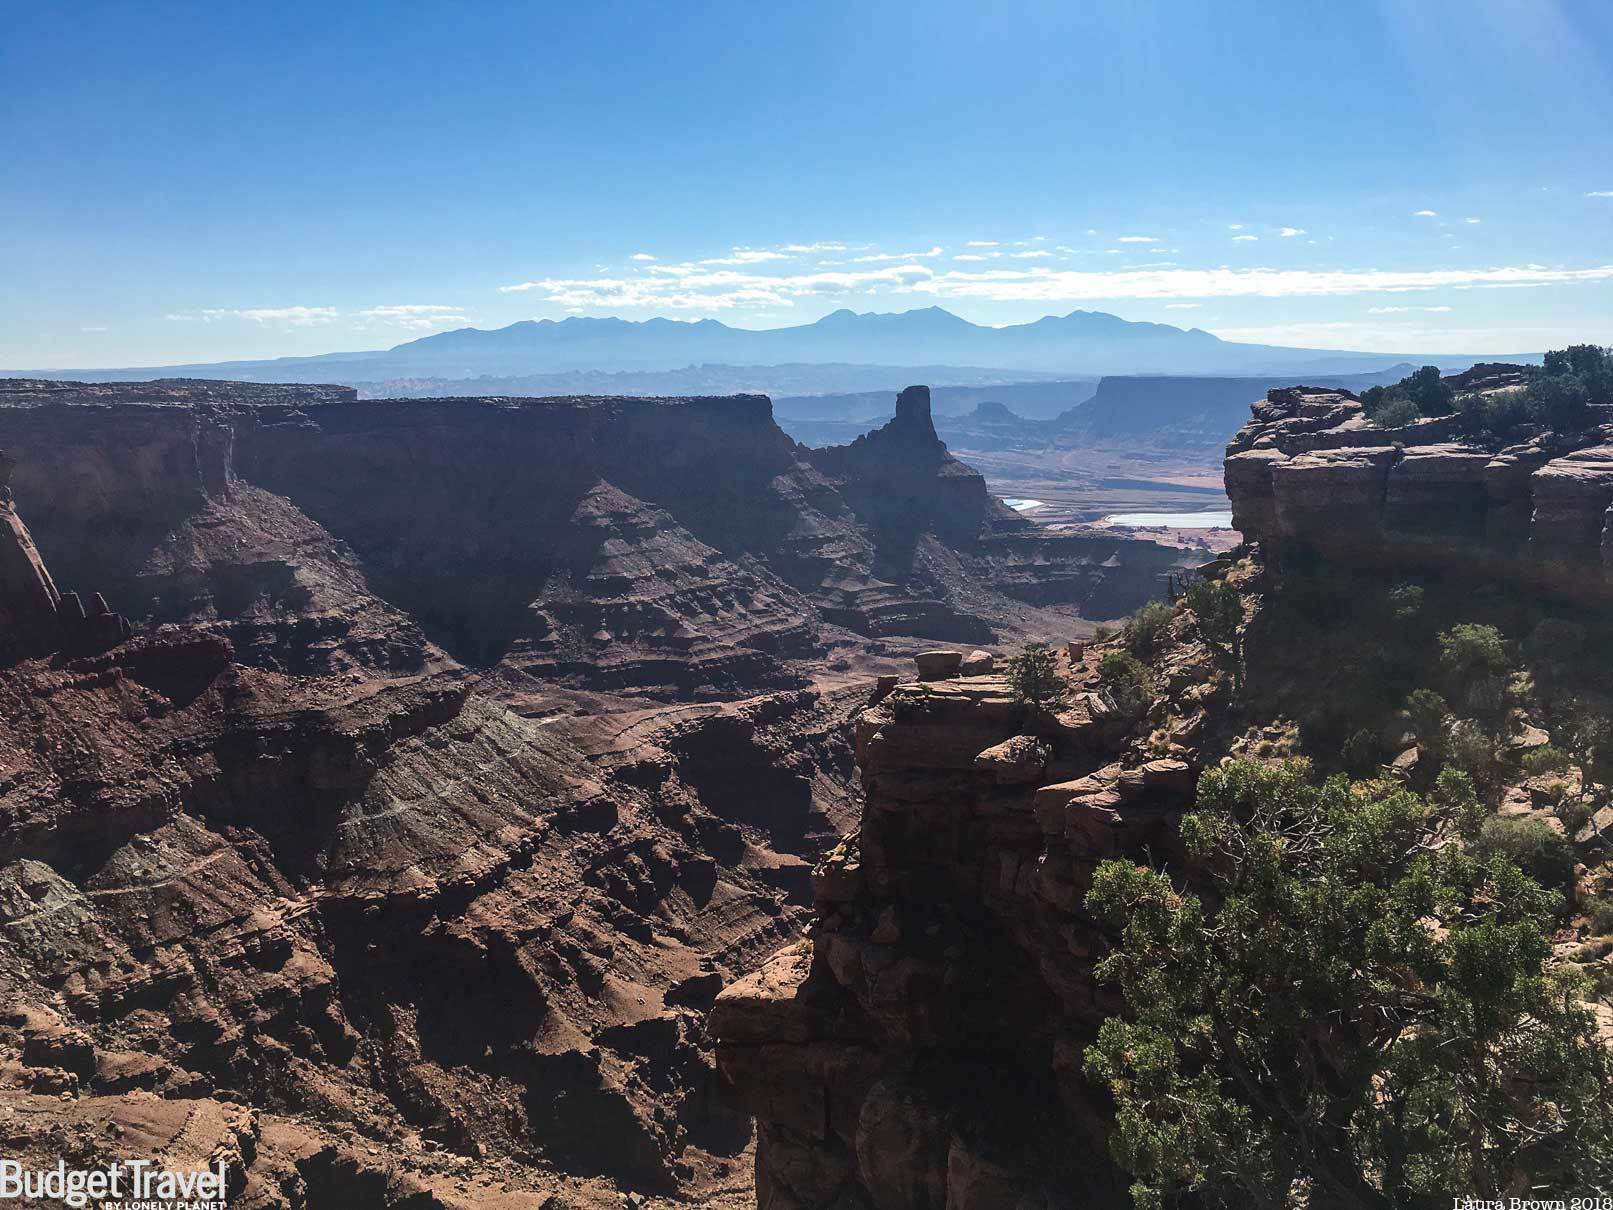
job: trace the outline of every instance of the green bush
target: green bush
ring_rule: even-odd
[[[1574,850],[1569,840],[1547,824],[1536,819],[1508,817],[1492,817],[1484,822],[1479,833],[1477,847],[1481,853],[1505,856],[1544,886],[1561,889],[1571,880],[1576,860]]]
[[[1524,387],[1485,395],[1471,394],[1456,401],[1471,436],[1497,444],[1517,439],[1525,430],[1542,429],[1559,432],[1578,432],[1592,420],[1587,404],[1613,402],[1613,350],[1586,344],[1546,353],[1542,367],[1532,370]]]
[[[1564,772],[1572,768],[1572,760],[1568,753],[1549,744],[1526,752],[1520,761],[1522,770],[1527,776],[1537,776],[1543,774]]]
[[[1371,414],[1371,418],[1380,426],[1387,429],[1398,428],[1408,425],[1420,418],[1421,414],[1416,403],[1408,397],[1391,398]]]
[[[1185,594],[1185,603],[1194,614],[1198,633],[1208,644],[1229,650],[1235,645],[1237,630],[1243,620],[1242,598],[1236,588],[1223,581],[1202,581],[1191,586]]]
[[[1397,427],[1421,416],[1435,416],[1448,414],[1453,411],[1454,389],[1442,380],[1438,366],[1423,367],[1393,385],[1368,388],[1360,396],[1366,416],[1383,427]]]
[[[1500,786],[1505,774],[1505,759],[1501,744],[1474,720],[1461,720],[1452,727],[1447,740],[1446,764],[1467,774],[1477,786],[1486,791],[1492,791]]]
[[[1408,722],[1421,750],[1437,763],[1444,760],[1448,746],[1447,742],[1450,724],[1450,709],[1444,698],[1432,690],[1424,688],[1416,690],[1408,697],[1405,707]]]
[[[1569,837],[1573,837],[1581,830],[1594,814],[1595,808],[1593,804],[1581,798],[1577,798],[1564,802],[1563,797],[1567,791],[1567,787],[1561,783],[1553,783],[1563,791],[1558,794],[1554,809],[1557,818],[1562,822]]]
[[[1125,1009],[1103,1021],[1084,1068],[1116,1101],[1111,1153],[1132,1178],[1137,1207],[1427,1207],[1448,1205],[1453,1188],[1496,1199],[1508,1188],[1598,1188],[1613,1147],[1613,1056],[1596,1038],[1595,1019],[1577,1003],[1585,983],[1552,967],[1550,936],[1556,899],[1510,861],[1439,843],[1443,821],[1413,793],[1385,783],[1353,788],[1340,777],[1315,786],[1303,761],[1276,767],[1240,760],[1202,775],[1196,808],[1179,829],[1189,858],[1216,885],[1209,893],[1127,859],[1100,863],[1085,904],[1119,939],[1095,975],[1121,992]]]
[[[1110,702],[1125,718],[1134,721],[1141,718],[1151,701],[1151,678],[1145,665],[1129,652],[1112,651],[1105,654],[1099,662],[1098,670],[1104,691]]]
[[[1500,708],[1511,663],[1503,637],[1494,626],[1462,622],[1438,635],[1441,665],[1453,699],[1476,713],[1492,713]]]
[[[1613,897],[1597,896],[1591,898],[1585,906],[1585,913],[1588,918],[1591,931],[1599,935],[1613,933]]]
[[[1429,800],[1440,815],[1454,822],[1463,836],[1471,840],[1476,838],[1488,813],[1478,797],[1475,786],[1470,776],[1461,770],[1446,768],[1438,774]]]
[[[1009,658],[1006,663],[1006,679],[1012,700],[1022,713],[1033,719],[1063,703],[1068,691],[1065,680],[1059,672],[1056,652],[1045,643],[1028,642],[1019,653]]]
[[[1558,712],[1561,721],[1553,730],[1589,780],[1605,781],[1613,765],[1613,724],[1606,715],[1590,703],[1572,699],[1562,704]]]
[[[1153,659],[1163,648],[1166,638],[1166,630],[1177,614],[1173,606],[1161,601],[1150,601],[1139,609],[1126,621],[1122,633],[1122,642],[1129,652],[1139,659],[1146,661]]]

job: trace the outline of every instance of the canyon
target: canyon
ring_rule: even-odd
[[[1336,716],[1374,634],[1342,602],[1421,576],[1430,618],[1605,608],[1613,524],[1613,417],[1593,406],[1583,430],[1485,447],[1451,415],[1384,429],[1336,386],[1273,388],[1224,450],[1224,483],[1244,544],[1210,559],[1084,527],[1048,529],[1005,506],[938,438],[924,387],[903,390],[886,425],[844,446],[807,449],[781,432],[764,397],[360,400],[350,388],[180,382],[94,384],[0,383],[0,591],[6,666],[0,672],[0,1139],[37,1166],[140,1152],[225,1167],[239,1207],[603,1207],[688,1204],[792,1210],[981,1210],[1125,1204],[1130,1179],[1110,1155],[1111,1101],[1083,1070],[1084,1049],[1123,1004],[1094,971],[1115,940],[1083,902],[1100,862],[1113,858],[1174,870],[1187,863],[1177,830],[1203,773],[1234,757],[1336,752],[1361,720]],[[1503,789],[1501,812],[1555,827],[1577,851],[1576,897],[1613,893],[1613,812],[1576,780],[1588,819],[1565,829],[1542,784],[1519,778]],[[1137,710],[1118,701],[1105,668],[1129,640],[1093,628],[1164,595],[1171,605]],[[1001,662],[1029,639],[1052,642],[1064,700],[1030,719]],[[1178,598],[1191,581],[1231,587],[1242,611],[1235,669]],[[1556,722],[1532,707],[1509,722],[1514,752],[1549,744]],[[1523,371],[1489,372],[1463,384],[1478,392],[1516,390]],[[1389,749],[1384,774],[1415,779],[1418,752]],[[1588,935],[1584,919],[1566,924],[1559,949]]]
[[[810,914],[812,868],[857,822],[854,722],[874,688],[936,642],[1011,648],[1029,638],[1066,639],[1136,607],[1183,565],[1180,552],[1100,532],[1051,534],[1005,506],[936,438],[924,387],[903,391],[890,424],[847,447],[804,450],[777,428],[765,397],[359,400],[351,388],[184,381],[82,384],[11,379],[0,384],[0,604],[5,666],[0,672],[0,1129],[7,1153],[47,1166],[143,1152],[227,1166],[233,1203],[245,1206],[618,1206],[624,1194],[750,1202],[750,1124],[725,1094],[706,1019],[717,992],[798,940]]]

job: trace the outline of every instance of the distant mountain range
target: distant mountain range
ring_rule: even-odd
[[[859,367],[969,367],[973,371],[1024,375],[1092,376],[1114,374],[1228,375],[1349,373],[1380,368],[1392,362],[1432,360],[1448,373],[1499,354],[1422,357],[1234,343],[1202,330],[1126,320],[1105,312],[1079,311],[1003,328],[976,325],[936,306],[897,313],[859,313],[843,309],[805,325],[759,330],[732,327],[711,319],[689,322],[658,318],[638,322],[606,317],[524,321],[493,330],[467,328],[426,336],[385,350],[254,361],[92,370],[17,371],[32,376],[97,381],[158,377],[194,377],[269,382],[328,382],[358,386],[371,394],[393,393],[373,388],[396,385],[400,394],[447,394],[447,383],[476,380],[474,394],[513,393],[499,384],[534,377],[666,374],[665,391],[676,392],[683,376],[710,377],[713,367],[774,367],[836,366],[833,384],[816,385],[810,373],[791,381],[797,394],[846,389],[847,370]]]

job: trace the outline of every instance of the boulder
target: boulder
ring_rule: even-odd
[[[982,650],[975,650],[962,660],[960,667],[960,674],[966,676],[988,675],[995,670],[995,656],[990,652]]]
[[[974,768],[989,775],[1000,785],[1026,784],[1037,780],[1046,765],[1051,753],[1047,745],[1033,736],[1019,735],[986,749],[975,757]]]
[[[920,680],[929,681],[947,679],[958,675],[963,661],[962,653],[954,650],[932,650],[919,653],[914,657]]]

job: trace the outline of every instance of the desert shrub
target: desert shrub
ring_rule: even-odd
[[[1453,1187],[1496,1198],[1507,1187],[1594,1188],[1613,1145],[1613,1056],[1596,1040],[1594,1019],[1577,1001],[1585,982],[1549,966],[1555,897],[1508,859],[1437,842],[1440,819],[1416,794],[1384,783],[1353,789],[1340,777],[1316,786],[1304,761],[1276,767],[1239,760],[1203,774],[1196,809],[1180,826],[1187,854],[1218,883],[1209,897],[1131,859],[1102,862],[1085,902],[1120,935],[1096,975],[1122,992],[1124,1011],[1105,1020],[1085,1056],[1085,1070],[1115,1097],[1111,1153],[1132,1178],[1136,1206],[1292,1207],[1299,1187],[1313,1206],[1376,1208],[1444,1205]]]
[[[1505,771],[1505,758],[1501,743],[1474,720],[1461,720],[1453,725],[1448,735],[1445,759],[1448,765],[1467,774],[1482,791],[1493,791],[1501,785]]]
[[[1405,378],[1391,385],[1368,388],[1360,396],[1366,415],[1382,427],[1396,427],[1422,416],[1437,416],[1453,412],[1453,388],[1442,380],[1438,366],[1424,366]]]
[[[1568,786],[1561,783],[1554,783],[1554,787],[1561,789],[1554,805],[1554,812],[1559,820],[1563,823],[1566,833],[1571,837],[1578,833],[1592,817],[1596,808],[1593,803],[1582,798],[1576,798],[1564,801]]]
[[[1230,650],[1234,645],[1238,628],[1243,620],[1242,598],[1236,588],[1223,581],[1202,581],[1191,586],[1185,594],[1185,603],[1195,616],[1196,626],[1201,637],[1213,646]]]
[[[1099,662],[1098,671],[1104,692],[1111,704],[1126,718],[1134,721],[1143,715],[1151,699],[1151,684],[1148,669],[1141,661],[1127,651],[1113,651],[1105,654]]]
[[[1431,689],[1422,688],[1414,691],[1407,699],[1405,709],[1408,723],[1422,751],[1437,763],[1445,759],[1450,721],[1450,709],[1444,698]]]
[[[1478,852],[1505,856],[1544,886],[1561,889],[1570,881],[1576,860],[1572,845],[1562,834],[1538,819],[1509,817],[1494,817],[1485,821],[1479,832],[1477,846]]]
[[[1056,652],[1045,643],[1028,642],[1019,653],[1007,659],[1005,676],[1012,700],[1024,716],[1033,719],[1063,703],[1068,691],[1065,680],[1059,672]]]
[[[1397,428],[1410,424],[1420,418],[1421,414],[1416,403],[1409,398],[1397,397],[1386,401],[1370,414],[1372,419],[1383,428]]]
[[[1471,840],[1477,837],[1488,812],[1479,798],[1471,776],[1460,770],[1448,768],[1439,772],[1428,801],[1440,817],[1454,822],[1463,836]]]
[[[1476,713],[1492,713],[1501,707],[1506,680],[1511,664],[1504,639],[1494,626],[1461,622],[1438,635],[1441,667],[1453,700]]]
[[[1565,752],[1549,744],[1526,752],[1519,763],[1525,775],[1536,776],[1543,774],[1564,772],[1572,767],[1572,758]]]
[[[1585,904],[1585,913],[1588,919],[1591,931],[1599,935],[1613,933],[1613,897],[1603,896],[1594,896]]]
[[[1581,430],[1591,421],[1587,404],[1613,402],[1613,350],[1587,344],[1548,352],[1541,367],[1532,371],[1526,384],[1520,389],[1465,397],[1458,402],[1467,428],[1474,437],[1495,443],[1514,439],[1530,428],[1572,433]]]
[[[1605,781],[1613,767],[1613,726],[1607,716],[1592,704],[1569,698],[1558,710],[1560,721],[1554,729],[1555,735],[1590,780]]]
[[[1164,647],[1167,628],[1176,615],[1175,609],[1163,601],[1150,601],[1137,610],[1125,623],[1122,633],[1122,641],[1129,652],[1139,659],[1146,661],[1153,659]]]

